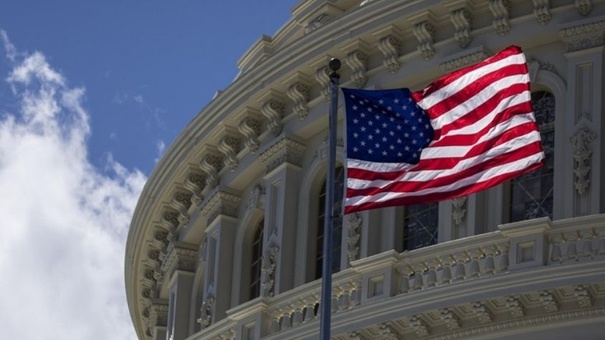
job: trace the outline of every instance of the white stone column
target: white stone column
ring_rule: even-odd
[[[226,317],[226,311],[231,308],[231,299],[232,285],[237,283],[232,282],[234,266],[233,250],[237,225],[237,214],[241,197],[237,194],[224,190],[217,190],[209,195],[210,197],[202,210],[202,215],[207,219],[206,240],[206,275],[204,279],[203,304],[200,320],[201,326],[205,328]]]
[[[559,197],[559,202],[555,201],[555,207],[563,207],[555,210],[555,218],[578,216],[600,213],[605,211],[605,159],[602,155],[605,142],[603,136],[605,122],[603,118],[603,46],[603,36],[605,32],[605,20],[589,19],[573,23],[560,30],[560,38],[566,43],[568,51],[565,55],[568,61],[567,76],[567,105],[564,124],[566,131],[564,143],[568,143],[569,147],[565,153],[564,166],[569,171],[563,172],[565,178],[555,178],[555,200]],[[556,185],[567,184],[559,191]],[[559,131],[555,129],[555,137]]]
[[[302,159],[305,149],[304,145],[287,137],[282,136],[271,146],[260,154],[265,166],[266,173],[264,179],[266,184],[264,240],[263,253],[263,269],[262,280],[263,288],[261,292],[263,296],[272,296],[293,288],[296,268],[296,239],[297,233],[300,178]]]
[[[194,318],[190,316],[190,308],[195,266],[197,261],[197,247],[189,244],[177,242],[171,242],[167,250],[166,259],[163,264],[162,268],[169,282],[168,321],[167,337],[172,340],[184,340],[188,335],[189,324]]]

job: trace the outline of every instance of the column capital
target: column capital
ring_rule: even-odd
[[[605,21],[602,17],[601,20],[595,21],[583,21],[572,24],[559,30],[559,35],[562,41],[567,44],[567,52],[573,52],[603,45],[604,40],[603,40],[605,29]]]
[[[261,153],[261,158],[266,166],[266,174],[270,173],[283,163],[289,163],[299,167],[302,165],[303,156],[306,146],[285,136],[283,136],[267,149]]]

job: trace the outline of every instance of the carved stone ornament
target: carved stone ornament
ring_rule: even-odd
[[[549,0],[533,0],[534,9],[533,13],[536,20],[540,25],[546,25],[551,19],[552,18],[549,10],[550,4],[549,5]]]
[[[463,197],[456,198],[452,200],[452,219],[454,223],[455,226],[461,226],[465,219],[466,215],[466,208],[467,196],[463,196]]]
[[[430,334],[430,330],[426,323],[419,317],[415,315],[409,319],[409,325],[419,337],[422,337],[427,336]]]
[[[590,185],[591,155],[592,155],[591,146],[592,142],[596,139],[596,134],[588,129],[587,128],[583,128],[576,133],[571,139],[571,142],[574,147],[573,155],[574,163],[574,186],[578,195],[582,196],[586,193]]]
[[[422,22],[415,24],[413,28],[413,32],[418,41],[418,45],[417,49],[421,56],[425,60],[429,60],[433,57],[435,53],[433,45],[434,40],[435,30],[434,26],[428,21],[422,21]]]
[[[512,317],[517,318],[519,318],[525,316],[525,310],[521,302],[516,298],[512,296],[511,296],[507,298],[506,302],[506,306],[510,312]]]
[[[210,225],[219,215],[223,215],[236,218],[241,197],[236,194],[223,191],[217,191],[209,198],[205,205],[202,209],[202,215],[207,218],[207,224]]]
[[[475,302],[472,307],[473,313],[477,319],[480,323],[485,324],[489,323],[493,321],[493,317],[490,311],[485,305],[484,303],[480,302]]]
[[[197,250],[193,246],[177,245],[172,242],[167,251],[168,251],[166,258],[162,266],[162,271],[166,274],[168,279],[169,279],[176,270],[191,272],[195,271],[197,260]]]
[[[400,67],[399,59],[401,43],[399,39],[392,35],[387,35],[389,36],[384,37],[379,40],[378,46],[383,55],[383,64],[386,69],[392,74],[397,73]]]
[[[150,326],[155,327],[159,326],[164,328],[167,324],[168,310],[168,304],[154,303],[149,308],[150,315],[149,316],[149,322]]]
[[[282,130],[282,123],[281,121],[284,115],[285,111],[285,105],[277,100],[271,99],[264,103],[261,109],[261,113],[269,120],[268,129],[275,135],[279,135]]]
[[[297,166],[301,166],[305,149],[306,147],[302,144],[290,139],[286,137],[283,137],[266,150],[261,153],[261,160],[265,163],[266,169],[266,174],[274,170],[280,165],[284,163],[289,163]]]
[[[241,148],[241,144],[239,138],[232,135],[225,135],[220,141],[217,147],[225,156],[224,161],[224,165],[232,172],[236,170],[239,164],[239,160],[237,159],[237,155]]]
[[[328,101],[330,97],[330,71],[327,65],[321,67],[316,70],[315,75],[315,79],[321,86],[321,93],[325,101]]]
[[[385,322],[380,324],[378,331],[381,340],[396,340],[400,339],[400,335],[392,325],[389,322]]]
[[[249,196],[246,207],[246,210],[250,210],[255,208],[258,209],[264,209],[264,205],[265,189],[262,185],[258,184],[256,184],[252,190]]]
[[[480,51],[474,52],[451,60],[441,63],[440,67],[443,72],[447,73],[456,69],[464,67],[481,61],[487,58],[489,56],[485,51],[481,50]]]
[[[367,76],[366,72],[367,70],[369,57],[367,53],[361,50],[356,50],[349,53],[345,60],[346,64],[352,69],[351,79],[357,88],[363,88],[367,81]]]
[[[202,328],[207,328],[212,324],[213,320],[213,312],[215,301],[215,297],[209,292],[205,300],[202,304],[201,309],[201,317],[197,319],[197,322],[201,324]]]
[[[190,173],[185,180],[183,185],[187,189],[192,193],[191,202],[194,206],[199,205],[203,199],[202,191],[204,190],[205,186],[205,176],[201,174],[195,173]]]
[[[591,293],[584,286],[580,285],[575,288],[575,295],[577,299],[578,303],[581,308],[587,308],[592,306],[593,304],[593,298]]]
[[[258,138],[260,134],[261,130],[261,122],[257,119],[250,117],[244,117],[241,121],[238,127],[238,131],[244,136],[244,144],[247,149],[252,153],[256,152],[260,145]]]
[[[511,27],[509,21],[510,13],[510,0],[489,0],[489,7],[491,11],[493,16],[493,20],[492,24],[495,30],[499,35],[504,36],[509,32]]]
[[[296,82],[289,87],[287,93],[288,97],[294,102],[293,112],[300,120],[304,120],[308,115],[308,110],[307,103],[310,97],[310,88],[305,84],[301,82]]]
[[[470,13],[468,9],[462,8],[463,9],[458,9],[450,13],[450,19],[455,28],[455,33],[454,37],[460,47],[465,48],[471,43],[472,39],[470,35],[472,22],[472,18]]]
[[[350,216],[347,222],[348,232],[348,255],[349,263],[359,258],[359,245],[361,236],[360,229],[363,220],[358,213],[353,214],[355,215]]]
[[[542,291],[540,294],[540,300],[545,310],[550,313],[559,311],[559,303],[557,299],[552,293],[553,292],[546,291]]]
[[[580,15],[585,16],[589,14],[592,10],[592,7],[591,0],[576,0],[575,3],[576,6]]]
[[[605,20],[592,22],[562,29],[559,31],[559,35],[564,43],[566,43],[568,52],[571,52],[586,49],[603,45],[603,37],[605,29]]]
[[[266,251],[265,256],[264,267],[261,269],[264,274],[264,279],[262,284],[263,290],[263,295],[269,297],[274,296],[275,278],[275,272],[277,264],[277,256],[279,252],[279,247],[276,243],[272,242],[269,245],[269,249]]]
[[[315,18],[309,22],[305,29],[305,34],[307,34],[325,25],[331,21],[331,16],[327,13],[322,13],[318,15]]]
[[[459,319],[451,310],[452,309],[445,308],[447,309],[442,309],[440,312],[442,321],[443,321],[446,326],[449,330],[455,330],[460,328],[461,327],[461,323]]]
[[[223,163],[222,158],[217,155],[211,154],[207,154],[201,161],[199,165],[201,169],[206,175],[206,186],[209,188],[213,188],[218,185],[219,181],[218,173],[220,172]]]

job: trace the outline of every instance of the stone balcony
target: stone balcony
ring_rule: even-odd
[[[587,322],[586,332],[597,332],[589,326],[605,320],[605,215],[592,215],[553,222],[546,218],[501,225],[498,231],[451,241],[404,253],[386,252],[352,262],[351,267],[333,275],[332,336],[337,339],[411,339],[443,339],[487,336],[497,330],[504,332],[527,330],[538,321],[543,324],[551,322],[561,329],[567,323]],[[228,317],[195,334],[187,339],[316,339],[319,329],[320,279],[272,297],[255,299],[229,310]]]

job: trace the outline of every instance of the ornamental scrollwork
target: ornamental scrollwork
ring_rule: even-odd
[[[596,134],[588,129],[585,128],[580,130],[571,138],[571,142],[574,147],[573,157],[574,161],[574,186],[578,195],[582,196],[586,193],[590,185],[590,180],[589,176],[591,168],[591,158],[592,152],[590,147],[592,143],[596,138]]]
[[[264,295],[270,297],[274,296],[275,278],[275,272],[277,264],[277,256],[279,252],[279,247],[275,242],[271,242],[267,251],[265,255],[265,264],[262,270],[264,274],[264,279],[262,284],[264,291]]]

